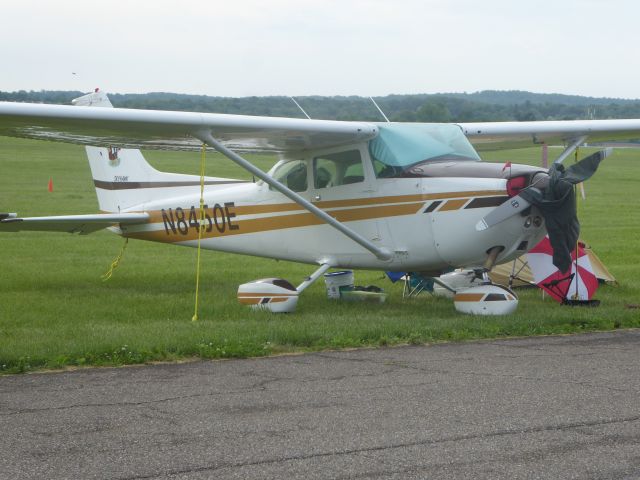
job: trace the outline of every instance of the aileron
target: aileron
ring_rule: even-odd
[[[458,123],[458,125],[474,146],[479,150],[526,147],[544,143],[548,145],[570,143],[579,137],[586,136],[589,142],[620,141],[640,138],[640,119],[616,119],[612,120],[579,120],[557,121],[507,122]]]

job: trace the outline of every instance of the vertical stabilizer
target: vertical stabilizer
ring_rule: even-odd
[[[161,172],[152,167],[138,149],[124,149],[114,146],[108,148],[87,146],[86,150],[95,186],[100,210],[106,212],[120,212],[133,207],[141,207],[147,202],[185,195],[199,191],[200,177],[196,175],[191,175]],[[73,100],[72,103],[77,106],[84,106],[114,108],[106,94],[96,91]],[[239,180],[211,177],[205,177],[205,185],[218,185],[222,187],[231,184],[243,183]]]
[[[96,88],[94,92],[85,95],[81,97],[74,99],[71,103],[75,106],[82,106],[103,107],[114,108],[105,92],[102,92]]]

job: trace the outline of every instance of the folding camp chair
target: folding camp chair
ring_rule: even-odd
[[[432,279],[427,277],[426,278],[414,272],[385,272],[388,278],[394,283],[402,279],[403,282],[403,298],[415,297],[424,291],[432,292],[434,283]]]
[[[534,286],[538,286],[534,283],[524,278],[519,276],[528,266],[528,262],[523,259],[524,255],[513,260],[512,265],[512,270],[509,276],[509,280],[508,285],[511,290],[514,286],[514,280],[517,280],[527,285]]]
[[[432,292],[434,283],[432,279],[428,277],[424,277],[414,272],[408,272],[404,277],[403,298],[407,298],[414,297],[425,291],[428,292]]]

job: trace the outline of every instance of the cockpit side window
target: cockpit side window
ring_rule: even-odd
[[[313,158],[313,165],[314,187],[318,189],[357,183],[364,181],[364,173],[361,154],[359,150],[350,150],[342,152],[327,154]]]
[[[272,175],[273,178],[295,192],[301,192],[306,191],[308,187],[307,176],[307,162],[303,160],[293,160],[291,161],[285,162],[276,167],[276,168]],[[274,191],[273,187],[268,187]]]

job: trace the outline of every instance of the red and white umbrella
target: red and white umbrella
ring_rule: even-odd
[[[537,285],[558,301],[562,303],[565,299],[570,300],[591,300],[598,286],[598,281],[588,256],[584,250],[584,244],[578,243],[578,257],[576,262],[576,249],[571,253],[572,262],[570,271],[562,273],[553,264],[552,258],[553,250],[547,235],[543,240],[527,253],[527,260]]]

